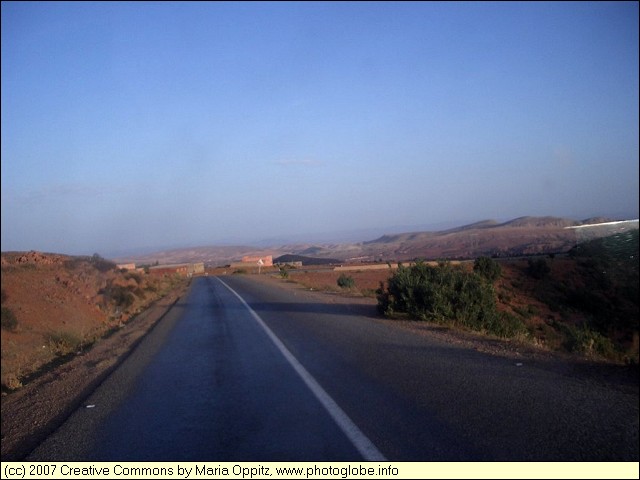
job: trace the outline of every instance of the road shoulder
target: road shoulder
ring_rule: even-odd
[[[639,370],[638,365],[621,365],[597,359],[553,351],[517,340],[505,339],[470,331],[420,321],[387,319],[378,314],[376,308],[377,300],[371,297],[355,296],[347,292],[323,291],[308,288],[291,280],[282,279],[274,275],[249,275],[251,279],[258,282],[265,282],[293,292],[297,295],[304,295],[319,302],[350,305],[370,308],[372,321],[383,322],[396,328],[407,330],[416,335],[425,336],[432,340],[507,359],[520,366],[526,365],[553,371],[569,376],[578,376],[588,381],[595,381],[637,396],[640,392]]]
[[[15,392],[2,396],[1,417],[2,442],[1,451],[2,461],[22,460],[49,435],[61,425],[69,416],[109,375],[128,355],[188,290],[187,286],[172,292],[165,296],[111,335],[98,341],[91,349],[73,358],[69,361],[45,373]]]

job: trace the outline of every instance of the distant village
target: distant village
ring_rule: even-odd
[[[138,266],[134,263],[125,263],[116,265],[118,269],[133,271],[143,271],[151,275],[163,276],[178,275],[188,277],[207,274],[203,261],[198,263],[182,263],[146,266],[142,267]],[[244,256],[239,262],[233,262],[225,267],[232,269],[255,269],[259,270],[263,267],[274,267],[273,259],[271,255],[265,256]],[[303,262],[288,262],[288,264],[296,263],[292,266],[301,266]]]

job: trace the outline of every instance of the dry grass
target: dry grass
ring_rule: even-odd
[[[3,327],[1,342],[2,361],[1,378],[3,392],[19,388],[28,378],[50,363],[83,350],[108,332],[124,324],[154,301],[160,298],[175,286],[177,279],[152,277],[139,273],[126,273],[114,269],[102,271],[94,266],[88,258],[69,257],[31,252],[28,254],[2,254],[2,307],[14,315],[15,323],[12,329]]]

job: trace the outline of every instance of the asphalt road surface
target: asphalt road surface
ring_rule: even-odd
[[[373,310],[357,304],[327,303],[315,295],[283,288],[247,276],[197,277],[188,293],[123,363],[62,426],[26,459],[30,461],[386,461],[639,461],[638,387],[633,385],[613,385],[568,369],[549,368],[542,362],[521,362],[478,352],[418,335],[375,316]]]

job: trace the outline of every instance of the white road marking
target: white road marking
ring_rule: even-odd
[[[298,374],[334,420],[338,426],[345,434],[349,439],[357,450],[361,453],[366,461],[376,461],[385,462],[387,459],[356,425],[312,376],[293,355],[273,332],[269,328],[261,318],[247,303],[238,293],[218,277],[216,277],[228,290],[234,294],[247,309]]]

